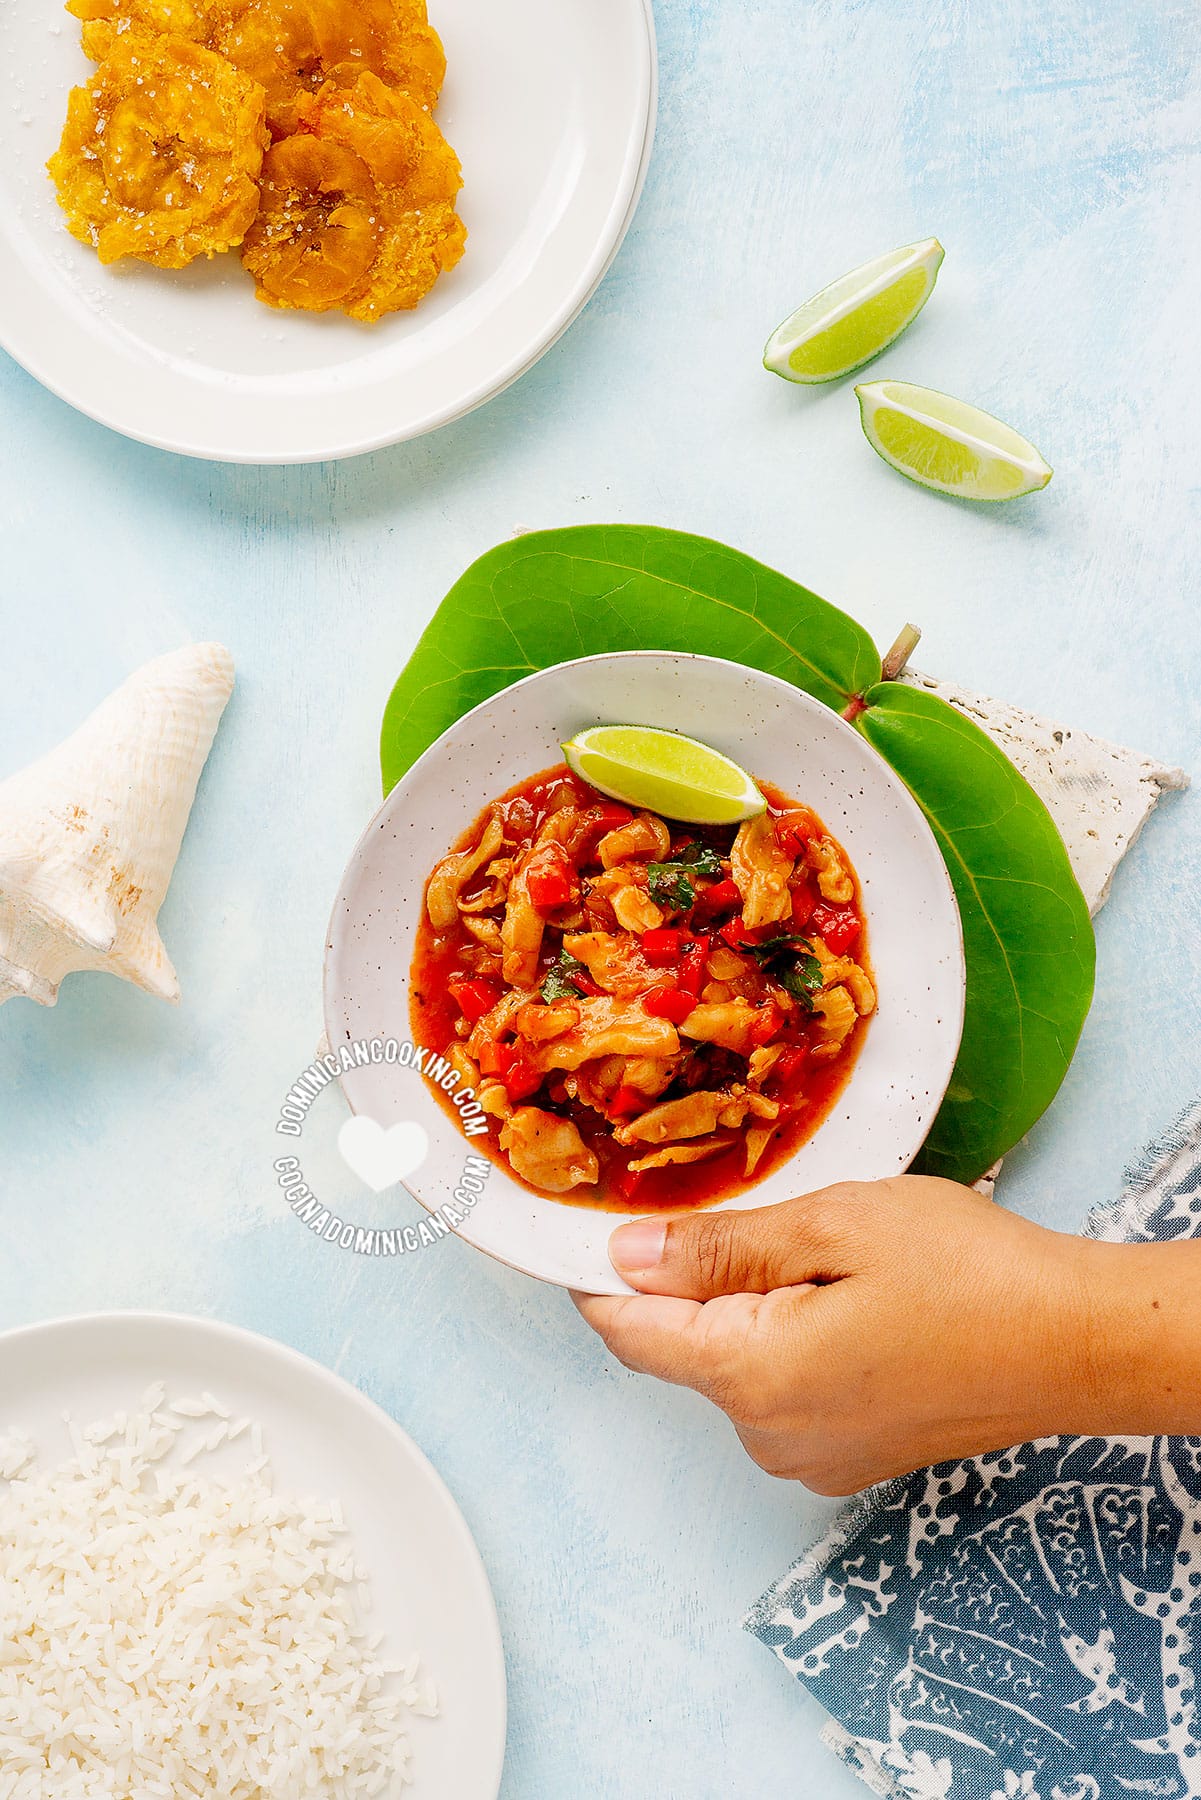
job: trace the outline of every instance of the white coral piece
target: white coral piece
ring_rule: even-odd
[[[157,915],[171,878],[203,766],[233,686],[233,660],[222,646],[210,643],[188,647],[146,663],[100,705],[68,740],[0,785],[0,1004],[17,994],[53,1006],[64,975],[81,970],[106,970],[174,1003],[179,999],[179,981],[157,931]]]

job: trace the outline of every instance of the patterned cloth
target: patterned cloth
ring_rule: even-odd
[[[1136,1795],[1201,1798],[1201,1721],[1194,1684],[1201,1673],[1201,1439],[1062,1438],[937,1466],[878,1488],[851,1505],[826,1540],[764,1595],[745,1622],[832,1714],[823,1738],[874,1791],[893,1800],[1126,1800]],[[1201,1103],[1129,1178],[1121,1199],[1090,1217],[1086,1234],[1112,1241],[1201,1237]]]

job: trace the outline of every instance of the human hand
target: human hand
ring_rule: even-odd
[[[750,1456],[772,1475],[799,1479],[822,1494],[843,1494],[924,1465],[1060,1432],[1131,1429],[1104,1409],[1128,1417],[1140,1410],[1138,1356],[1128,1354],[1129,1393],[1113,1376],[1105,1347],[1119,1327],[1119,1293],[1135,1306],[1140,1283],[1157,1275],[1144,1256],[1184,1246],[1150,1246],[1142,1253],[1127,1246],[1104,1245],[1043,1229],[950,1182],[920,1176],[841,1185],[773,1207],[645,1219],[617,1229],[610,1243],[613,1263],[640,1295],[620,1298],[575,1296],[580,1311],[626,1367],[700,1390],[728,1414]]]

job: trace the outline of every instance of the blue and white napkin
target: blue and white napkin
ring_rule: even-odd
[[[1195,1685],[1201,1676],[1201,1439],[1060,1438],[937,1466],[880,1487],[855,1502],[827,1538],[765,1594],[745,1621],[831,1714],[823,1738],[875,1793],[895,1800],[1129,1800],[1142,1796],[1201,1798],[1201,1722]],[[1201,1102],[1130,1176],[1120,1199],[1090,1216],[1085,1232],[1109,1240],[1162,1240],[1201,1236]]]

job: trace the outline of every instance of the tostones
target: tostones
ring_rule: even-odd
[[[175,35],[204,45],[215,24],[218,0],[67,0],[66,10],[81,21],[84,50],[97,62],[106,54],[114,35],[133,29],[159,35]]]
[[[425,0],[68,0],[68,10],[83,21],[83,49],[97,61],[106,54],[115,34],[131,28],[181,35],[216,51],[263,85],[267,95],[267,117],[274,136],[285,136],[297,128],[297,98],[314,94],[337,70],[370,71],[429,107],[436,102],[445,74],[445,56],[438,35],[428,23]]]
[[[374,73],[390,86],[410,93],[422,106],[433,106],[445,76],[445,57],[439,37],[427,21],[424,0],[265,0],[240,0],[212,38],[213,46],[262,84],[267,94],[268,121],[275,136],[289,135],[299,124],[299,103],[317,92],[337,71]]]
[[[86,86],[72,89],[61,145],[48,164],[73,236],[94,246],[104,264],[129,255],[163,268],[175,269],[240,244],[259,207],[258,178],[268,139],[263,88],[219,56],[179,35],[154,36],[134,28],[114,33],[108,51]]]
[[[467,232],[454,207],[462,176],[458,158],[427,111],[406,93],[389,89],[373,73],[355,73],[353,80],[328,82],[315,97],[300,100],[301,130],[273,145],[263,161],[261,209],[245,240],[241,259],[255,279],[259,299],[275,307],[323,311],[339,308],[367,323],[395,310],[413,307],[463,254]]]

